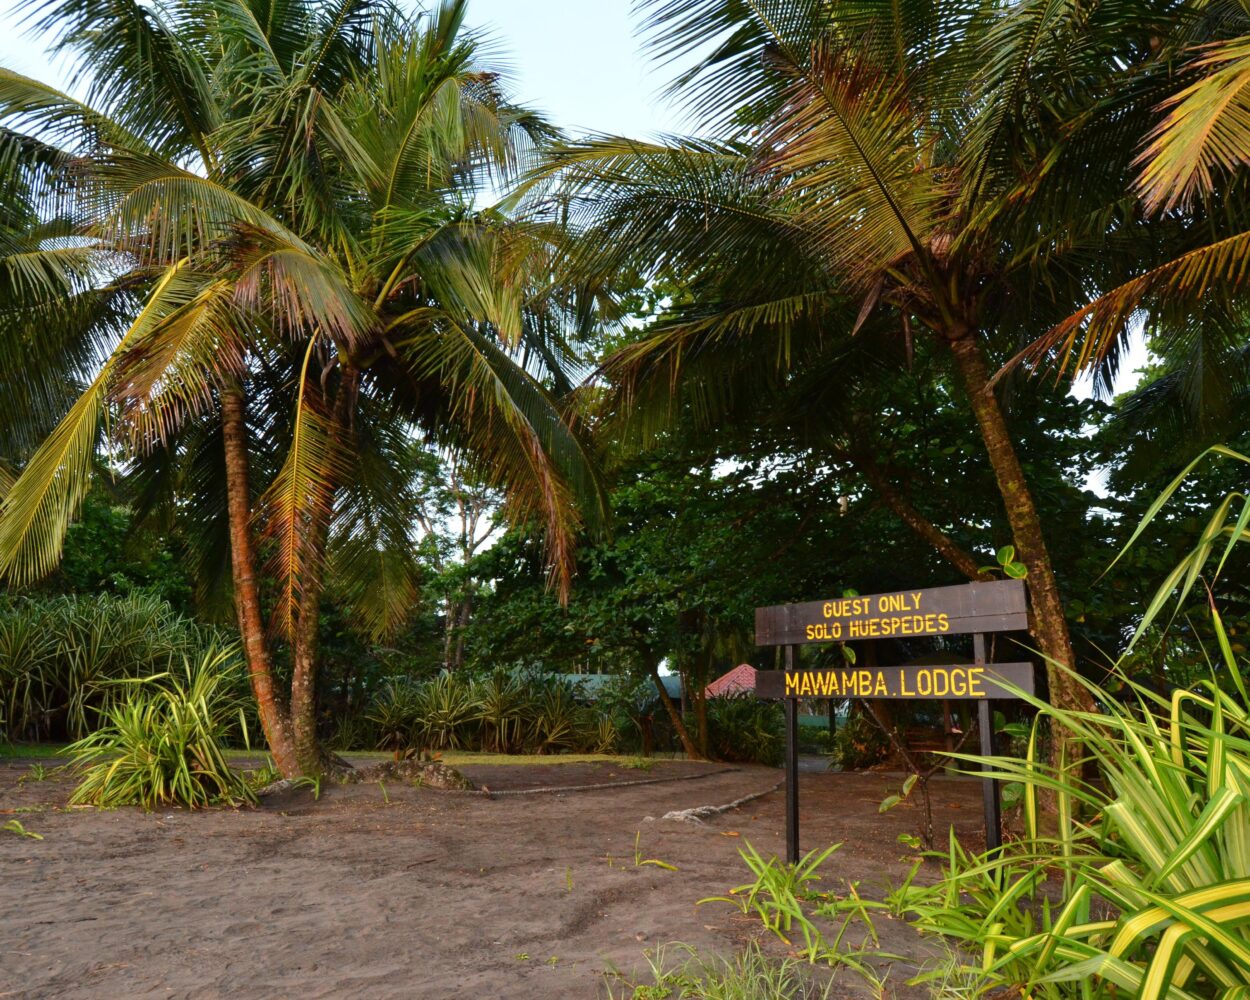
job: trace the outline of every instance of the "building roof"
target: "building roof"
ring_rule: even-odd
[[[756,669],[747,663],[742,663],[706,686],[704,693],[705,697],[720,697],[729,696],[740,693],[753,693],[755,689]]]

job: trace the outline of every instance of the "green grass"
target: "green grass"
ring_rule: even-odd
[[[645,766],[639,768],[639,761],[649,761],[660,762],[687,759],[682,754],[662,754],[647,758],[641,758],[636,755],[584,754],[551,754],[547,755],[523,754],[514,755],[450,750],[441,752],[441,760],[451,766],[492,765],[528,765],[594,763],[606,763],[628,768],[647,770]],[[369,763],[394,759],[394,755],[390,752],[368,751],[338,751],[339,755],[352,762]],[[267,756],[263,749],[247,750],[234,749],[226,751],[227,758],[232,762],[258,760]]]
[[[16,760],[57,758],[66,756],[65,751],[67,744],[61,743],[14,744],[0,741],[0,760]]]

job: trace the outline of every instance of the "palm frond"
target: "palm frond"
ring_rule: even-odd
[[[1142,168],[1135,184],[1149,210],[1164,211],[1189,205],[1196,196],[1214,191],[1220,176],[1250,163],[1250,35],[1205,46],[1189,68],[1200,76],[1161,106],[1164,116],[1151,133],[1138,161]]]
[[[207,68],[198,50],[187,42],[181,24],[168,22],[168,12],[186,14],[176,6],[153,5],[130,0],[46,0],[28,16],[38,29],[55,37],[54,53],[74,55],[76,65],[71,87],[79,83],[86,85],[88,102],[104,110],[112,121],[131,134],[145,136],[151,147],[174,159],[194,153],[209,158],[204,137],[216,127],[221,115],[207,77]]]
[[[260,499],[258,512],[263,524],[263,536],[274,546],[268,569],[278,583],[278,595],[272,619],[274,628],[290,635],[294,632],[303,584],[310,574],[320,570],[314,562],[322,557],[315,546],[305,544],[315,521],[328,524],[333,508],[335,487],[350,475],[350,456],[334,425],[319,385],[310,376],[310,366],[319,342],[310,338],[298,376],[290,445],[281,469]]]
[[[1004,371],[1024,362],[1036,368],[1052,358],[1058,378],[1070,371],[1075,374],[1095,368],[1129,335],[1131,319],[1153,301],[1166,301],[1172,309],[1187,303],[1200,303],[1203,297],[1213,291],[1225,296],[1241,291],[1250,279],[1250,232],[1242,232],[1194,250],[1128,281],[1093,300],[1036,340],[1009,361]]]
[[[571,425],[571,420],[533,376],[518,365],[496,341],[471,326],[457,324],[438,310],[414,310],[392,322],[396,348],[415,377],[440,385],[445,401],[433,432],[447,444],[455,446],[471,461],[485,482],[506,492],[509,515],[518,523],[537,517],[545,527],[545,540],[555,582],[565,597],[572,580],[574,540],[581,523],[596,531],[606,520],[606,495],[592,454]]]
[[[29,460],[0,507],[0,577],[22,585],[47,574],[55,567],[69,520],[88,489],[101,422],[105,414],[107,394],[119,358],[136,341],[171,312],[180,308],[198,289],[177,266],[167,271],[110,357],[70,411]]]

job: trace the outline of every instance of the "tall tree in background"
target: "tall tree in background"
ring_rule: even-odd
[[[801,377],[812,356],[849,354],[854,339],[891,339],[897,346],[892,363],[909,363],[916,337],[931,337],[956,375],[980,432],[1019,555],[1028,568],[1032,635],[1050,662],[1051,700],[1068,708],[1089,708],[1089,695],[1063,671],[1074,659],[1064,608],[1032,491],[1022,468],[994,371],[1003,362],[1096,295],[1166,253],[1179,220],[1142,220],[1128,187],[1135,147],[1151,126],[1149,108],[1167,93],[1166,67],[1157,60],[1158,37],[1180,32],[1191,14],[1174,7],[1160,14],[1117,5],[973,3],[827,3],[822,0],[651,0],[646,4],[655,50],[665,60],[701,55],[675,83],[707,138],[653,144],[609,137],[563,147],[537,184],[582,230],[570,260],[578,274],[603,276],[626,267],[662,277],[684,291],[657,327],[607,360],[604,371],[617,387],[616,407],[633,406],[635,418],[659,426],[673,410],[670,388],[709,420],[765,370],[779,386]],[[710,53],[700,53],[708,38],[719,39]]]
[[[597,476],[562,398],[578,363],[568,336],[594,317],[573,292],[552,280],[550,227],[477,206],[486,185],[507,179],[551,130],[532,114],[509,103],[462,28],[466,4],[450,0],[428,14],[410,15],[384,0],[170,0],[158,3],[51,0],[38,22],[78,64],[85,100],[0,69],[0,190],[22,210],[5,216],[0,380],[7,453],[25,460],[0,505],[0,578],[20,585],[52,570],[104,438],[146,477],[151,507],[195,509],[201,564],[208,568],[228,537],[235,609],[267,740],[284,774],[316,773],[326,765],[316,737],[317,620],[328,572],[366,627],[383,635],[404,615],[414,596],[411,441],[419,434],[462,455],[482,481],[505,492],[510,517],[542,523],[555,582],[567,591],[575,532],[602,509]],[[275,684],[274,638],[290,647],[290,699]]]

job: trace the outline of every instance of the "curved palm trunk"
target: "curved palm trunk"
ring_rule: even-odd
[[[302,544],[303,553],[298,613],[292,645],[291,721],[296,758],[302,774],[321,775],[333,762],[320,746],[317,736],[317,665],[320,604],[324,589],[324,578],[334,486],[330,483],[330,496],[312,512]],[[332,423],[337,439],[335,447],[346,449],[356,402],[359,374],[354,368],[344,370],[335,401]]]
[[[993,391],[981,346],[974,336],[968,335],[951,341],[952,352],[981,432],[1006,510],[1014,541],[1020,557],[1028,569],[1028,586],[1032,610],[1030,630],[1042,654],[1047,657],[1051,704],[1065,709],[1091,711],[1095,708],[1088,691],[1055,664],[1074,668],[1074,656],[1060,594],[1036,509],[1001,408]]]
[[[962,574],[975,581],[988,579],[971,553],[964,549],[916,509],[906,497],[890,483],[884,471],[869,459],[858,457],[852,460],[854,465],[860,469],[886,505],[902,522]]]
[[[248,460],[243,389],[236,386],[221,391],[221,401],[234,601],[252,689],[257,702],[262,727],[276,766],[285,778],[301,774],[288,715],[274,684],[260,603],[256,566],[256,556],[251,533],[251,509],[248,480]]]
[[[670,720],[688,758],[701,761],[705,757],[700,753],[683,722],[680,712],[667,691],[659,674],[657,665],[651,663],[649,671],[660,700],[669,716]]]

